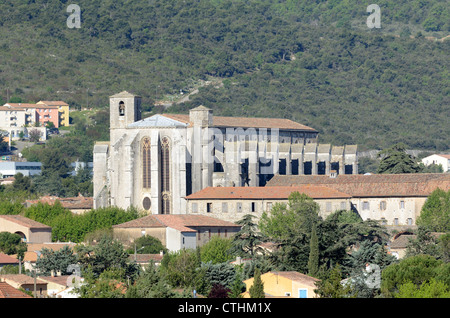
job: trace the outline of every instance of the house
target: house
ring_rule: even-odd
[[[314,298],[318,297],[314,291],[317,287],[315,283],[321,280],[295,271],[271,271],[261,275],[261,279],[264,285],[264,292],[267,298]],[[249,289],[253,284],[254,278],[251,278],[244,281],[246,288],[246,292],[243,294],[244,298],[249,298]]]
[[[129,261],[132,262],[134,261],[144,269],[152,262],[157,266],[159,266],[163,257],[163,252],[158,253],[160,254],[130,254],[129,257]]]
[[[31,296],[17,289],[5,282],[0,282],[0,299],[3,298],[32,298]]]
[[[19,261],[18,259],[6,254],[2,253],[0,253],[0,274],[4,266],[12,265],[17,266],[19,265]]]
[[[120,239],[131,241],[145,235],[150,235],[160,240],[163,245],[171,251],[177,251],[186,248],[190,248],[194,249],[207,243],[215,235],[222,237],[230,237],[240,230],[240,226],[230,222],[207,216],[197,215],[155,215],[147,215],[141,218],[113,226],[113,230],[114,236]]]
[[[71,275],[63,275],[61,276],[39,276],[38,278],[42,281],[47,283],[47,296],[57,298],[78,298],[78,294],[74,293],[74,287],[76,282],[72,280],[75,278]],[[80,282],[83,280],[80,276]]]
[[[228,221],[235,222],[241,219],[245,214],[252,214],[258,218],[266,211],[270,211],[273,205],[277,203],[287,203],[291,193],[298,192],[307,195],[317,202],[320,208],[320,215],[324,217],[337,210],[350,210],[351,206],[350,202],[351,196],[347,194],[329,187],[310,185],[302,185],[298,186],[253,187],[208,187],[186,197],[188,204],[188,215],[207,215]]]
[[[352,209],[358,212],[363,220],[380,220],[383,225],[389,226],[393,229],[403,230],[416,225],[416,220],[420,213],[423,205],[430,194],[438,188],[446,191],[450,191],[450,174],[436,173],[412,173],[408,174],[384,174],[362,175],[338,175],[334,177],[318,175],[275,175],[267,184],[268,187],[311,185],[328,187],[347,194],[351,196],[351,201]]]
[[[24,274],[4,274],[0,276],[0,282],[4,282],[8,284],[17,289],[23,288],[26,291],[36,292],[36,298],[43,298],[47,296],[47,283],[43,281],[38,278],[31,277]],[[36,284],[36,290],[33,288]]]
[[[402,231],[393,236],[391,240],[388,244],[388,252],[394,256],[398,259],[405,258],[408,246],[411,240],[415,240],[417,237],[417,235],[409,231]],[[430,232],[429,235],[434,238],[437,239],[445,233],[435,232]]]
[[[25,203],[26,207],[29,207],[35,204],[39,203],[53,205],[56,201],[60,202],[61,206],[71,211],[72,213],[79,214],[89,211],[93,208],[93,197],[85,197],[80,195],[76,197],[72,197],[62,198],[54,196],[44,196],[39,199],[33,200],[26,200]]]
[[[48,226],[25,217],[18,215],[0,215],[0,232],[7,232],[19,234],[25,242],[41,243],[46,242],[51,242],[52,228]]]
[[[415,236],[412,232],[407,231],[403,231],[395,235],[392,239],[388,244],[388,252],[394,256],[398,259],[399,259],[403,258],[406,254],[407,247],[410,241],[411,240],[416,238],[416,234]]]
[[[69,126],[70,124],[70,112],[69,105],[66,103],[62,101],[40,101],[36,104],[40,105],[44,105],[48,106],[57,107],[59,112],[59,126]]]
[[[443,169],[443,172],[450,172],[450,154],[433,154],[422,159],[421,162],[426,166],[428,166],[432,164],[441,165]]]

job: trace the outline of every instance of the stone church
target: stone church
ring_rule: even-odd
[[[326,144],[318,144],[318,131],[312,128],[288,119],[264,118],[247,118],[214,116],[211,109],[201,106],[190,110],[189,114],[158,114],[147,118],[141,119],[141,98],[125,91],[110,97],[110,142],[97,142],[94,147],[94,208],[113,206],[125,208],[133,206],[150,214],[187,214],[187,206],[185,197],[207,187],[232,186],[263,186],[275,175],[300,175],[357,174],[357,147],[353,145],[337,147]]]

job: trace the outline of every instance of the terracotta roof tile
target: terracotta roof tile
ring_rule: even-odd
[[[448,192],[450,189],[450,174],[446,173],[436,173],[424,174],[419,173],[415,174],[384,174],[362,175],[339,175],[334,178],[323,175],[277,175],[267,182],[267,187],[284,186],[315,185],[329,187],[347,193],[353,197],[367,197],[412,196],[429,196],[437,187]]]
[[[18,259],[6,254],[2,253],[0,253],[0,264],[18,264],[19,262],[19,260]]]
[[[285,186],[263,187],[208,187],[186,197],[187,200],[200,199],[280,199],[287,199],[291,193],[296,192],[303,193],[314,199],[349,198],[352,196],[329,187],[312,185],[301,185],[299,186]]]
[[[33,297],[13,287],[7,283],[5,282],[0,282],[0,298],[31,298]]]
[[[29,205],[40,203],[52,205],[58,200],[64,208],[69,209],[93,209],[93,197],[86,197],[82,196],[74,197],[63,198],[51,196],[45,196],[41,198],[36,200],[26,200],[26,203]]]
[[[32,229],[48,229],[52,227],[50,227],[41,223],[37,222],[33,220],[20,215],[0,215],[0,218],[2,218],[11,222],[13,222],[29,228]]]
[[[276,128],[290,130],[304,130],[314,132],[318,132],[312,128],[298,123],[288,119],[276,118],[261,118],[233,117],[213,116],[213,127],[232,127],[255,128]],[[164,116],[184,123],[191,124],[189,117],[189,115],[183,114],[161,114]]]
[[[20,285],[27,284],[34,284],[34,277],[29,276],[24,274],[1,274],[0,277],[0,281],[4,281],[9,280],[9,281],[14,282]],[[39,284],[48,284],[38,278],[36,281]]]

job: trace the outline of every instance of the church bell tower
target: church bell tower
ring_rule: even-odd
[[[141,97],[131,94],[126,91],[120,93],[112,96],[110,96],[110,129],[121,128],[126,128],[128,125],[141,119]]]

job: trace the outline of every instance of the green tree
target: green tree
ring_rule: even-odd
[[[23,242],[21,236],[15,233],[4,232],[0,232],[0,252],[1,252],[8,255],[16,254],[23,259],[25,251],[27,251],[27,246],[25,242]]]
[[[404,283],[399,286],[398,293],[395,294],[395,298],[450,298],[450,289],[448,285],[441,281],[437,281],[434,277],[429,280],[424,282],[418,286],[410,281]]]
[[[427,227],[430,231],[441,232],[446,232],[450,231],[450,190],[446,192],[438,188],[428,196],[426,201],[422,207],[420,214],[416,222],[418,226]]]
[[[127,297],[132,298],[173,298],[177,295],[173,291],[163,275],[159,271],[153,262],[151,262],[146,266],[145,270],[141,271],[139,275],[136,279],[134,284],[127,290]]]
[[[449,278],[448,277],[448,273],[450,269],[450,265],[429,255],[418,255],[403,259],[398,263],[391,264],[382,271],[381,284],[381,291],[383,296],[388,297],[395,297],[395,294],[398,293],[400,286],[406,282],[410,282],[419,287],[421,284],[434,278],[437,280],[442,281],[448,285]]]
[[[159,239],[149,235],[144,235],[134,240],[135,245],[133,249],[128,249],[128,253],[132,254],[136,251],[137,254],[157,254],[161,252],[165,253],[167,250]]]
[[[253,283],[251,287],[250,285],[249,292],[250,299],[251,298],[265,298],[264,285],[261,278],[261,272],[257,267],[255,270]]]
[[[215,264],[226,262],[232,260],[234,256],[230,252],[231,246],[232,243],[230,239],[222,238],[217,236],[213,236],[209,242],[204,245],[200,247],[201,258],[202,262],[211,262]]]
[[[383,150],[378,153],[378,157],[381,158],[377,171],[377,173],[399,174],[404,173],[417,173],[421,171],[420,167],[414,158],[406,153],[406,145],[402,143],[399,143],[394,145],[389,148]]]
[[[350,284],[342,284],[342,274],[339,264],[331,269],[328,274],[316,283],[317,288],[315,290],[316,294],[317,294],[322,298],[347,298],[351,295],[352,291]]]
[[[294,192],[289,195],[288,204],[275,204],[270,212],[263,212],[259,221],[258,225],[263,235],[277,241],[284,241],[300,235],[306,235],[309,237],[313,226],[317,224],[320,220],[319,213],[320,208],[316,202],[306,195]]]
[[[69,266],[77,263],[77,258],[72,249],[68,246],[64,246],[64,247],[58,250],[53,250],[46,248],[42,248],[40,256],[36,262],[36,266],[39,272],[43,275],[49,275],[53,272],[55,275],[59,272],[63,275],[67,274]]]
[[[234,254],[243,256],[248,255],[253,255],[256,246],[262,241],[262,237],[258,230],[258,225],[254,221],[255,216],[250,214],[246,214],[242,219],[235,223],[241,226],[240,231],[233,236],[231,251]]]
[[[318,239],[316,231],[316,226],[313,226],[311,234],[310,244],[310,248],[308,264],[308,274],[311,276],[316,277],[318,273],[319,269],[319,246]]]

